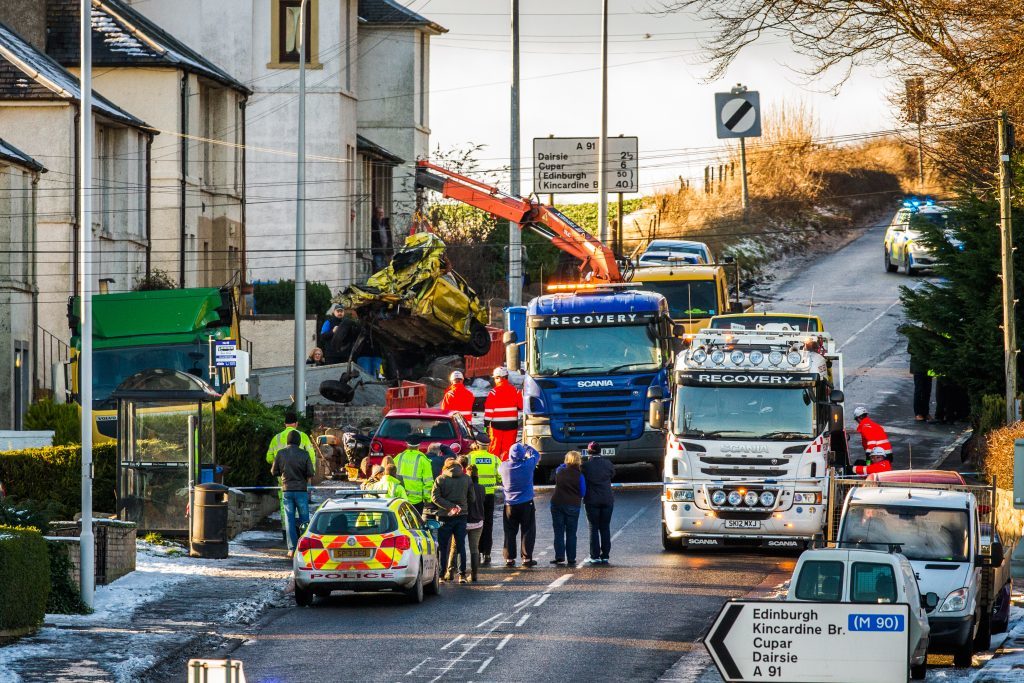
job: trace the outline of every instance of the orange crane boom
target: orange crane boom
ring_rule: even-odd
[[[503,193],[499,189],[424,160],[419,160],[416,169],[416,187],[437,191],[447,198],[457,200],[534,231],[549,240],[558,248],[581,260],[580,272],[591,271],[591,281],[608,282],[623,282],[614,254],[610,248],[551,206]]]

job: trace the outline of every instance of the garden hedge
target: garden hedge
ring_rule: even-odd
[[[255,313],[262,315],[274,314],[283,315],[289,315],[294,313],[295,284],[293,280],[282,280],[277,282],[253,282],[253,288]],[[331,304],[332,293],[329,287],[325,283],[314,281],[308,281],[306,287],[306,314],[324,315]]]
[[[50,587],[49,556],[46,542],[40,532],[34,528],[0,526],[0,635],[18,635],[34,631],[43,623]]]
[[[81,427],[79,408],[76,403],[57,404],[47,398],[31,405],[26,412],[24,419],[25,430],[54,430],[54,434],[53,445],[67,445],[80,443]]]
[[[69,516],[80,510],[81,494],[81,446],[75,445],[0,452],[0,479],[13,499],[34,501],[38,503],[51,502],[58,504],[63,515]],[[93,450],[94,478],[93,483],[94,511],[114,513],[115,509],[116,444],[96,445]]]

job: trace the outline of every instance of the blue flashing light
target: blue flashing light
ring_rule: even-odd
[[[689,504],[685,504],[684,507],[683,505],[684,511],[689,512],[691,508]]]
[[[798,507],[797,506],[796,511],[798,514],[802,514],[803,513],[803,509],[802,507]]]

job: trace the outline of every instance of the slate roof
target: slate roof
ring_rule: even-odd
[[[447,33],[448,29],[428,19],[393,0],[358,0],[358,12],[359,18],[368,24],[380,24],[414,26],[424,26],[440,33]]]
[[[44,166],[28,155],[4,140],[0,137],[0,160],[5,160],[9,162],[29,169],[38,172],[47,172]]]
[[[403,159],[392,152],[363,136],[357,134],[357,151],[371,154],[382,159],[387,163],[398,165],[404,163]]]
[[[92,19],[92,57],[94,66],[170,66],[211,79],[246,94],[252,93],[247,87],[207,59],[161,28],[135,9],[120,0],[93,0]],[[47,31],[46,52],[65,67],[78,66],[80,61],[79,48],[79,0],[47,0]]]
[[[41,52],[0,22],[0,100],[20,100],[27,99],[80,101],[80,87],[78,79],[50,57]],[[117,106],[94,91],[93,96],[93,111],[109,118],[133,127],[149,129],[146,123]]]

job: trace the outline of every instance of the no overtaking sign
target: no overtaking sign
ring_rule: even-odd
[[[727,138],[761,137],[760,100],[758,91],[741,91],[743,92],[715,93],[715,100],[717,137],[721,139]]]

